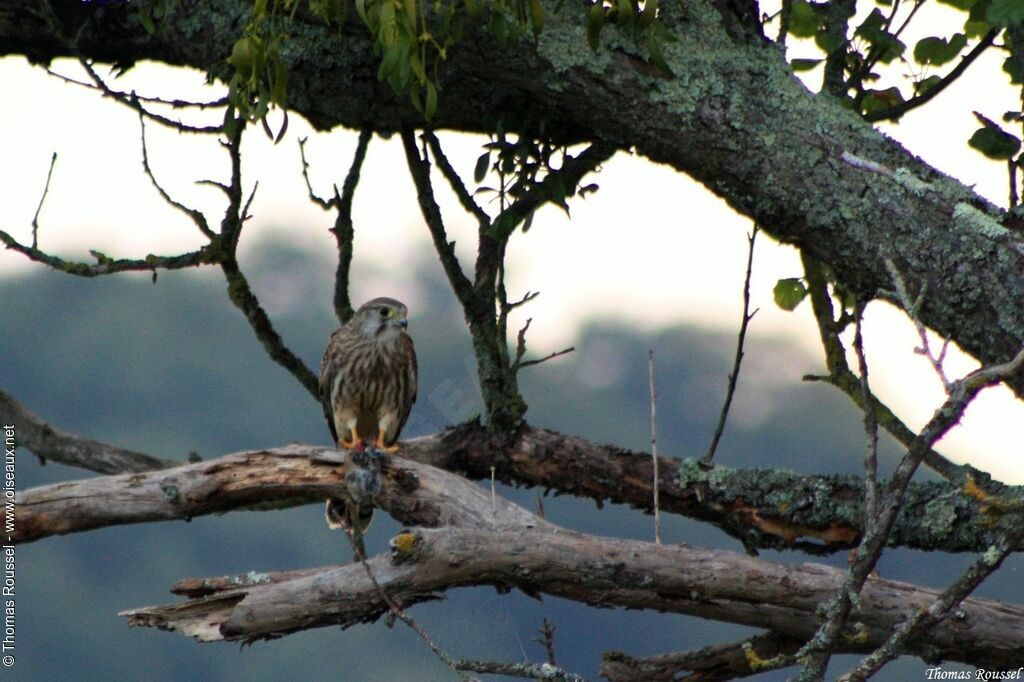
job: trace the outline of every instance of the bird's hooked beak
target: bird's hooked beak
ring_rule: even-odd
[[[408,327],[408,322],[407,318],[403,317],[395,321],[396,322],[397,326],[404,330]]]

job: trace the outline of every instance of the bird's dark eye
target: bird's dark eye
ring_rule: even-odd
[[[393,312],[389,308],[385,307],[380,307],[379,310],[380,316],[385,319],[389,318]]]

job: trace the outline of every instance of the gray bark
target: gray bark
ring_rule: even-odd
[[[507,529],[500,533],[472,528],[446,528],[402,533],[393,540],[391,556],[379,556],[367,562],[382,591],[401,606],[408,606],[449,588],[484,584],[550,594],[598,606],[653,609],[761,627],[804,641],[815,633],[818,608],[840,585],[846,572],[820,565],[784,566],[728,552],[596,537],[555,529]],[[131,625],[173,630],[202,641],[252,641],[312,627],[332,625],[348,626],[373,621],[389,611],[386,603],[360,563],[296,573],[204,581],[210,586],[205,595],[174,605],[145,607],[122,612]],[[991,669],[1011,669],[1024,664],[1024,609],[979,599],[967,599],[960,606],[962,617],[941,623],[908,650],[917,656],[969,663]],[[864,652],[881,645],[906,614],[929,605],[939,593],[873,577],[866,583],[850,621],[852,632],[837,645],[840,652]]]

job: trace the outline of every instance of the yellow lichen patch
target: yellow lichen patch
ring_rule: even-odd
[[[401,532],[393,538],[390,544],[394,551],[401,554],[409,554],[415,549],[417,542],[417,538],[415,534],[406,530]]]
[[[751,670],[752,671],[756,672],[765,667],[769,667],[770,659],[761,658],[756,652],[750,642],[745,642],[742,646],[746,661]]]

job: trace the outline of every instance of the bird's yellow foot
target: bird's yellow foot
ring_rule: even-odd
[[[338,441],[338,445],[340,449],[351,450],[355,450],[358,452],[362,452],[365,447],[365,445],[354,427],[351,430],[352,439],[350,440],[343,438]]]
[[[384,437],[382,435],[378,435],[377,439],[374,442],[374,447],[378,450],[383,451],[389,454],[393,454],[398,451],[399,447],[398,447],[397,443],[391,446],[387,446],[384,441]]]

